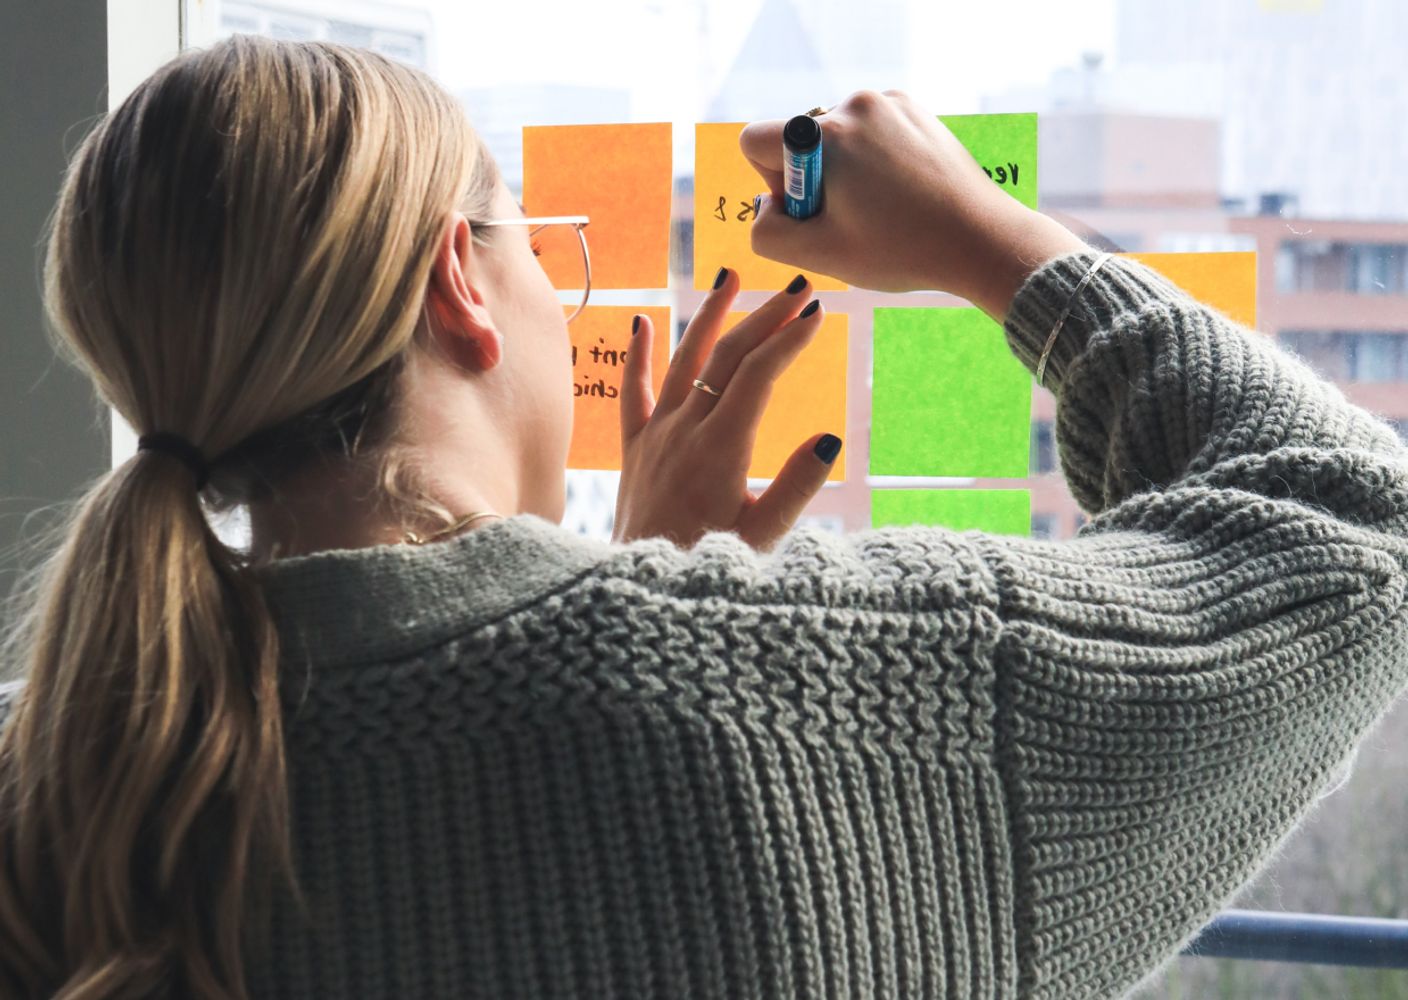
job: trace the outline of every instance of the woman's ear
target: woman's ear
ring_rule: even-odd
[[[427,306],[434,321],[430,334],[442,340],[442,346],[457,360],[469,368],[488,371],[501,361],[503,339],[485,305],[481,290],[472,282],[474,246],[468,221],[463,213],[453,214],[437,246],[426,293]]]

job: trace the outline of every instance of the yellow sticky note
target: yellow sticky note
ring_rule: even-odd
[[[748,474],[750,478],[773,479],[797,447],[814,434],[830,432],[846,440],[846,401],[849,316],[842,313],[827,313],[814,339],[775,383],[759,429]],[[841,482],[845,479],[845,450],[832,465],[827,481]],[[749,314],[744,312],[729,313],[727,321],[729,329]]]
[[[767,192],[767,184],[742,154],[738,140],[744,123],[705,123],[696,125],[694,196],[694,280],[696,289],[710,289],[719,268],[725,266],[737,270],[744,290],[779,290],[793,279],[800,269],[760,257],[752,252],[750,239],[755,195]],[[849,287],[842,281],[805,271],[816,289],[839,290]]]
[[[665,288],[668,284],[672,167],[672,140],[670,123],[563,126],[532,126],[523,128],[523,197],[529,216],[588,215],[591,220],[585,231],[590,252],[592,288],[606,289]],[[559,290],[584,287],[580,246],[570,227],[552,227],[539,235],[542,267]]]
[[[620,470],[622,461],[620,437],[620,390],[625,361],[632,336],[632,318],[638,313],[649,315],[654,331],[651,360],[654,391],[658,395],[669,360],[670,307],[589,306],[568,326],[572,347],[574,410],[574,425],[568,460],[569,469]]]
[[[1257,269],[1255,252],[1196,252],[1192,253],[1131,253],[1119,255],[1137,260],[1159,273],[1199,301],[1220,311],[1234,321],[1252,328],[1256,325],[1257,300],[1256,289]]]

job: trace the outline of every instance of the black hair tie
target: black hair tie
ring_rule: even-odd
[[[199,449],[178,435],[166,432],[154,432],[140,437],[138,443],[138,450],[157,450],[173,455],[189,467],[196,477],[196,491],[203,489],[209,479],[209,469]]]

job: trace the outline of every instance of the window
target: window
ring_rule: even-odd
[[[1408,293],[1408,243],[1361,243],[1306,241],[1288,241],[1282,243],[1278,253],[1276,269],[1279,290],[1289,292],[1349,292],[1368,295],[1399,295]]]
[[[288,2],[265,2],[261,0],[217,0],[189,8],[189,41],[202,45],[220,36],[238,33],[260,33],[285,40],[324,40],[371,49],[419,68],[429,68],[428,41],[432,22],[427,8],[362,1],[342,4],[328,0],[292,0]]]
[[[1046,420],[1032,422],[1030,471],[1032,475],[1040,475],[1050,473],[1056,470],[1056,453],[1052,421]]]
[[[1033,537],[1043,539],[1052,539],[1057,537],[1058,525],[1059,520],[1058,515],[1051,513],[1039,513],[1033,512],[1031,520],[1031,532]]]
[[[1349,248],[1348,260],[1349,268],[1349,290],[1363,294],[1402,294],[1408,291],[1408,245],[1398,244],[1352,244]]]
[[[1402,24],[1397,0],[1331,4],[1309,0],[1272,0],[1229,6],[1219,0],[1147,5],[1100,0],[1076,19],[1064,5],[1018,0],[1001,11],[902,0],[624,0],[619,16],[605,17],[592,5],[472,4],[435,0],[397,4],[359,0],[190,0],[185,10],[190,42],[198,45],[233,31],[354,42],[433,72],[461,97],[512,182],[522,176],[517,127],[544,121],[676,121],[676,191],[681,205],[691,200],[689,123],[778,116],[840,98],[857,87],[903,87],[937,112],[1035,110],[1043,114],[1042,197],[1094,243],[1124,247],[1214,246],[1239,216],[1261,210],[1293,233],[1259,243],[1274,258],[1274,287],[1260,289],[1264,307],[1279,294],[1355,292],[1392,317],[1389,332],[1372,332],[1353,314],[1333,319],[1334,328],[1290,330],[1280,338],[1330,378],[1355,384],[1404,381],[1408,316],[1394,299],[1408,300],[1408,191],[1382,138],[1408,117],[1408,73],[1403,60],[1382,57],[1390,26]],[[1401,720],[1364,748],[1339,808],[1312,816],[1258,884],[1270,887],[1265,906],[1389,916],[1408,912],[1401,844],[1386,839],[1408,827],[1408,812],[1390,767],[1408,745],[1408,727]],[[1183,961],[1139,995],[1210,996],[1235,979],[1240,995],[1403,996],[1402,978],[1375,980],[1354,970]],[[610,475],[580,474],[571,479],[568,524],[591,533],[609,531],[614,482]],[[1133,127],[1181,115],[1215,125],[1213,141],[1159,147],[1161,132]],[[1087,522],[1068,496],[1032,517],[1033,534],[1059,539]],[[1049,420],[1032,427],[1031,473],[1059,471]],[[686,212],[677,212],[672,243],[677,277],[689,274],[693,229]],[[1087,142],[1061,136],[1090,118],[1107,120],[1098,159]],[[677,320],[689,315],[699,297],[684,285],[670,293]],[[852,413],[848,447],[864,447],[867,411]],[[964,41],[936,58],[929,40],[960,34]],[[1408,411],[1387,418],[1408,440]],[[1316,235],[1352,221],[1356,234]],[[859,508],[869,501],[860,487],[847,494]],[[869,328],[858,320],[851,333],[862,342]],[[854,298],[852,315],[864,316],[864,299]]]
[[[1297,354],[1321,375],[1336,381],[1377,383],[1408,381],[1408,332],[1304,331],[1283,331],[1279,339],[1283,345]]]

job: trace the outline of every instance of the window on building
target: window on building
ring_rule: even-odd
[[[1279,338],[1281,344],[1298,355],[1322,376],[1335,381],[1376,383],[1408,381],[1408,332],[1348,331],[1293,331],[1282,331]]]
[[[1050,420],[1039,420],[1032,423],[1031,440],[1031,454],[1029,466],[1031,475],[1040,475],[1050,473],[1056,470],[1056,454],[1053,424]]]
[[[1350,244],[1348,256],[1349,291],[1365,294],[1403,294],[1408,291],[1408,244]]]
[[[1283,282],[1279,290],[1291,292],[1320,292],[1341,291],[1347,288],[1347,256],[1344,244],[1321,241],[1297,241],[1283,243],[1279,251],[1278,276]]]
[[[1286,292],[1349,292],[1368,295],[1408,295],[1408,244],[1393,243],[1298,240],[1283,242],[1279,249],[1276,264],[1278,290]]]
[[[694,223],[691,217],[677,217],[672,222],[671,251],[671,273],[683,279],[692,279],[694,251]]]

